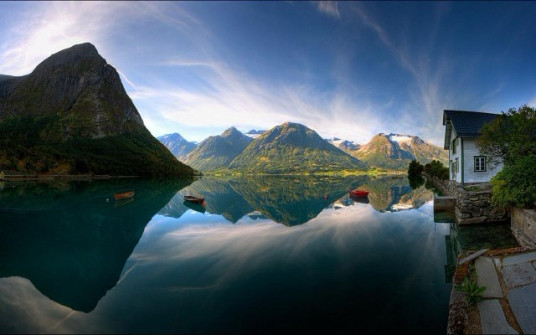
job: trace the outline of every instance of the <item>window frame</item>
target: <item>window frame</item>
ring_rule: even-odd
[[[487,162],[486,156],[474,156],[474,172],[487,172]],[[477,169],[477,160],[481,160],[480,169]]]

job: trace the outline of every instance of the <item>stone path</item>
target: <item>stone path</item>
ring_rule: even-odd
[[[475,264],[479,286],[486,286],[483,299],[478,305],[483,334],[518,334],[514,328],[520,327],[524,334],[536,334],[536,251],[512,256],[498,257],[492,257],[481,256],[475,259]],[[510,325],[504,309],[509,305],[516,321],[510,320]],[[511,324],[517,322],[517,325]]]

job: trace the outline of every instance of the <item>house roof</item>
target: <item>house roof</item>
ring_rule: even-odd
[[[487,113],[472,111],[444,110],[443,119],[443,125],[447,125],[446,130],[444,148],[449,150],[451,138],[450,138],[451,130],[453,127],[457,137],[477,137],[481,134],[481,130],[484,125],[485,124],[492,121],[498,114]]]

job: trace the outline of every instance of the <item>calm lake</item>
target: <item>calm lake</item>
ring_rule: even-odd
[[[120,180],[64,183],[0,183],[0,333],[154,333],[281,332],[446,333],[453,261],[460,250],[515,245],[505,225],[485,230],[491,234],[481,241],[473,239],[477,231],[451,228],[450,218],[433,217],[433,192],[423,187],[412,190],[405,176],[303,177],[274,176],[270,177],[216,178],[181,181]],[[353,201],[346,191],[359,186],[371,192],[367,201]],[[206,206],[184,203],[185,194],[206,196]],[[115,202],[113,193],[130,189],[135,190],[135,198]]]

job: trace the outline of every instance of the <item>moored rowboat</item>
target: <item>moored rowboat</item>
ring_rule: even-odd
[[[367,197],[369,193],[368,191],[356,188],[357,189],[351,190],[349,191],[350,195],[355,197],[362,198]]]
[[[114,196],[115,200],[119,200],[128,199],[133,197],[135,193],[134,191],[127,191],[125,192],[115,193]]]
[[[202,197],[198,197],[187,195],[185,195],[184,198],[187,201],[194,203],[202,204],[203,203],[205,199]]]

